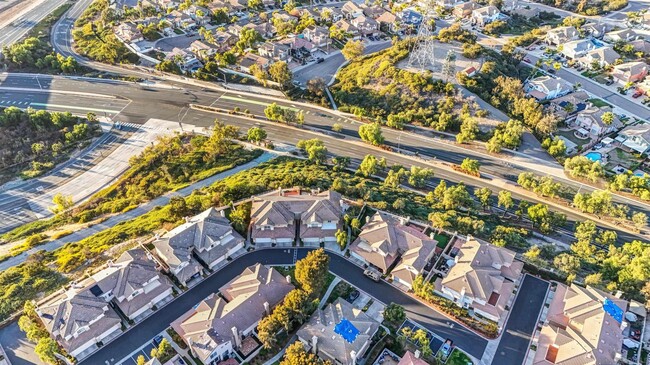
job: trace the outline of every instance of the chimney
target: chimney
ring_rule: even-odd
[[[225,209],[222,209],[220,212],[221,217],[225,217],[226,216],[225,211]]]
[[[315,334],[313,337],[312,335],[312,349],[313,353],[317,355],[318,353],[318,338]]]
[[[186,216],[187,217],[184,217],[186,223],[189,223],[190,221],[190,217]]]
[[[286,279],[287,283],[290,284],[292,283],[291,276],[289,275],[287,275],[285,279]]]
[[[421,353],[420,350],[415,350],[414,357],[416,358],[420,358]]]
[[[429,235],[430,239],[432,239],[433,240],[435,236],[435,235],[432,231]]]
[[[238,330],[236,326],[233,326],[231,330],[234,338],[235,340],[235,347],[236,349],[240,348],[241,344],[241,338],[239,334]]]
[[[267,314],[265,315],[269,315],[271,314],[270,307],[269,303],[268,302],[264,302],[263,304],[265,313]]]
[[[369,216],[366,216],[365,220],[367,224],[369,222],[370,218]]]
[[[356,351],[352,350],[350,353],[350,365],[356,365],[357,355]]]

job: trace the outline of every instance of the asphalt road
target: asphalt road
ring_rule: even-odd
[[[79,363],[84,365],[113,364],[137,349],[143,342],[161,332],[174,320],[240,273],[245,267],[258,263],[269,265],[289,265],[294,263],[294,250],[297,250],[297,259],[303,258],[310,249],[293,248],[291,249],[262,249],[245,255],[235,260],[218,272],[178,297],[169,305],[159,310],[152,316],[132,328],[128,332]],[[384,303],[388,304],[393,302],[404,306],[408,317],[444,338],[451,338],[458,347],[477,358],[481,358],[488,341],[470,331],[390,285],[384,282],[377,283],[365,277],[360,268],[338,255],[331,254],[330,271]]]
[[[539,314],[542,308],[549,283],[530,275],[526,275],[520,287],[518,295],[511,311],[510,316],[503,333],[498,347],[491,365],[519,365],[523,364],[529,345],[532,335],[536,327]]]
[[[177,122],[180,111],[190,103],[215,106],[229,110],[237,106],[243,110],[248,109],[254,114],[263,116],[263,110],[272,101],[248,94],[242,95],[236,92],[213,91],[189,88],[183,89],[159,88],[135,84],[101,80],[73,79],[54,77],[47,84],[51,90],[62,91],[87,90],[108,95],[118,94],[133,100],[115,119],[123,122],[143,123],[152,117]],[[324,139],[330,152],[360,159],[367,154],[386,157],[389,162],[409,166],[414,163],[411,159],[354,142],[358,140],[357,132],[359,123],[339,116],[334,113],[309,106],[299,106],[283,99],[276,99],[280,105],[305,111],[307,126],[331,129],[332,123],[341,123],[345,136],[327,137],[323,134],[304,131],[291,132],[283,125],[249,120],[230,115],[222,116],[195,110],[189,110],[183,122],[193,124],[199,127],[208,127],[212,125],[215,117],[225,122],[240,126],[243,130],[260,123],[265,124],[270,140],[295,144],[299,139],[318,138]],[[438,162],[459,163],[465,158],[469,157],[479,160],[482,172],[504,180],[516,181],[518,174],[523,171],[532,171],[537,172],[541,164],[533,164],[533,170],[516,165],[516,158],[511,156],[499,157],[479,153],[430,137],[384,128],[385,143],[397,149],[417,152],[422,156],[434,157]],[[453,182],[465,181],[469,187],[488,186],[495,190],[494,181],[486,180],[480,182],[469,180],[466,175],[452,171],[436,169],[437,177]],[[618,201],[629,205],[631,209],[648,211],[648,206],[630,199],[618,198]],[[570,226],[573,222],[586,220],[584,216],[575,214],[570,208],[557,208],[568,216]],[[23,78],[18,75],[11,75],[11,80],[21,82],[23,87],[39,87],[32,78]],[[515,192],[513,196],[531,201],[546,202],[546,199]],[[65,105],[77,108],[86,103],[70,97]],[[12,100],[21,101],[26,97],[26,92],[12,92]],[[566,179],[561,182],[576,189],[582,184]],[[630,240],[633,236],[618,230],[622,240]],[[593,190],[594,188],[583,186],[582,192]],[[510,190],[510,186],[502,182],[502,187]],[[423,166],[428,166],[425,162],[415,161]],[[0,81],[0,91],[4,85]],[[616,228],[611,225],[605,228]]]
[[[1,53],[2,47],[10,45],[18,41],[28,33],[32,28],[53,11],[65,3],[67,0],[44,0],[41,4],[23,13],[11,22],[0,29],[0,51]]]

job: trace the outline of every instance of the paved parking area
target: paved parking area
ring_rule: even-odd
[[[539,315],[545,300],[546,294],[550,284],[546,281],[526,274],[519,289],[519,292],[511,311],[509,318],[493,359],[492,365],[520,365],[524,362],[528,349],[531,338],[536,327]]]

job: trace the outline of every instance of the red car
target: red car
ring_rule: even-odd
[[[643,92],[639,90],[640,91],[636,91],[632,96],[633,98],[637,98],[641,96],[642,94],[643,96]]]
[[[529,63],[531,63],[531,60],[528,58],[524,58],[524,62]]]

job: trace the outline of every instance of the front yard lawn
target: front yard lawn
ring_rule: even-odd
[[[469,357],[464,353],[458,349],[454,349],[454,350],[448,359],[446,363],[446,365],[472,365],[473,363]]]
[[[612,107],[612,106],[603,100],[598,98],[594,98],[586,100],[591,103],[595,106],[600,108],[603,107],[607,106]]]

